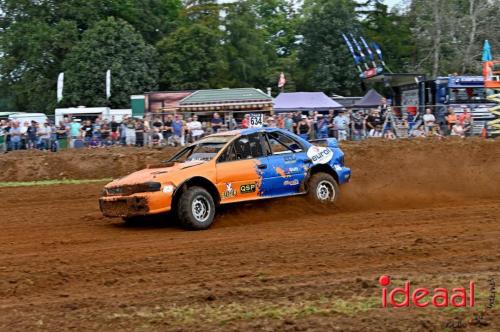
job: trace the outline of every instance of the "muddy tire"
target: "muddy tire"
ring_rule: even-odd
[[[204,230],[209,228],[213,224],[215,213],[215,206],[213,198],[208,191],[201,187],[190,187],[183,192],[178,202],[177,213],[180,224],[184,227],[191,230]]]
[[[329,204],[333,204],[337,202],[339,198],[340,194],[339,186],[334,178],[330,174],[324,173],[317,173],[312,175],[308,183],[308,197],[311,201],[321,203]]]

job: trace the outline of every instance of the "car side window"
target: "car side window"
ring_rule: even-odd
[[[303,150],[302,146],[296,141],[290,137],[279,132],[269,132],[267,135],[271,150],[272,154],[280,154],[296,152],[302,152]]]
[[[219,160],[219,162],[231,161],[258,158],[263,156],[263,152],[259,134],[255,133],[256,134],[246,135],[241,137],[237,139],[228,147]]]

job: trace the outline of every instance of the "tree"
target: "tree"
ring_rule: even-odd
[[[171,90],[188,90],[223,87],[225,79],[226,63],[224,53],[220,42],[222,37],[220,31],[212,29],[200,23],[196,23],[188,26],[184,26],[179,28],[167,37],[162,40],[157,46],[160,56],[160,69],[161,71],[160,82],[162,89]]]
[[[21,111],[42,111],[53,112],[55,104],[57,74],[63,70],[62,64],[68,53],[81,37],[83,33],[100,21],[110,17],[122,18],[135,27],[147,42],[154,44],[174,29],[178,23],[181,0],[76,0],[69,1],[51,0],[36,1],[27,0],[0,0],[0,48],[1,52],[0,63],[0,98],[4,99],[12,110]]]
[[[99,22],[90,29],[83,33],[82,40],[74,46],[63,63],[66,81],[64,99],[62,104],[68,106],[84,105],[89,106],[99,106],[108,105],[115,108],[121,108],[128,107],[130,95],[152,90],[156,88],[158,75],[156,50],[151,46],[146,44],[141,35],[128,23],[120,19],[109,18]],[[112,95],[108,103],[105,94],[105,73],[108,69],[112,72]]]
[[[248,1],[240,1],[231,6],[228,11],[225,23],[226,29],[225,47],[227,52],[228,66],[230,77],[231,86],[236,87],[245,87],[252,86],[265,88],[267,84],[267,70],[272,59],[276,57],[276,51],[267,44],[265,30],[260,26],[254,9]]]
[[[57,75],[60,70],[63,57],[71,48],[78,39],[78,32],[75,24],[70,21],[60,21],[52,25],[38,19],[28,21],[21,20],[11,23],[9,28],[1,31],[0,36],[0,47],[2,54],[0,58],[0,89],[7,92],[10,110],[21,111],[53,112],[56,98],[56,81]]]
[[[404,72],[410,69],[414,63],[415,43],[407,15],[405,12],[400,12],[396,10],[390,11],[388,6],[378,0],[369,3],[369,9],[361,12],[365,17],[361,22],[368,38],[378,44],[383,48],[384,58],[389,68],[397,72]]]
[[[301,27],[303,39],[298,55],[301,72],[297,83],[298,89],[309,91],[323,91],[329,93],[344,94],[349,95],[358,91],[359,80],[351,57],[341,35],[342,32],[355,32],[360,30],[356,12],[357,4],[351,0],[311,0],[304,3],[304,21]]]

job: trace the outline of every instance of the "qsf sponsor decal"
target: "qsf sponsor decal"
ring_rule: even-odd
[[[291,173],[295,173],[299,172],[299,167],[290,167],[289,169],[288,167],[288,172]]]
[[[288,186],[295,186],[299,184],[299,180],[295,179],[296,180],[288,180],[283,182],[283,185]]]
[[[240,186],[240,193],[245,194],[252,193],[256,191],[256,185],[254,184],[245,184]]]
[[[233,189],[232,184],[233,183],[226,183],[226,189],[223,193],[223,198],[227,199],[230,198],[235,197],[237,194],[235,190]]]
[[[333,152],[332,150],[328,148],[315,146],[312,146],[308,149],[307,154],[308,158],[312,161],[313,164],[325,164],[329,162],[333,157]]]

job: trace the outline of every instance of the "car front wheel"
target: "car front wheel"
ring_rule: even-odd
[[[215,206],[213,198],[208,191],[201,187],[191,187],[183,192],[178,202],[178,208],[177,210],[180,223],[186,228],[194,230],[203,230],[208,228],[213,224],[215,213]]]
[[[338,200],[340,194],[338,185],[334,178],[329,174],[325,173],[317,173],[312,175],[309,181],[308,190],[308,195],[310,199],[316,202],[325,203],[336,203]]]

